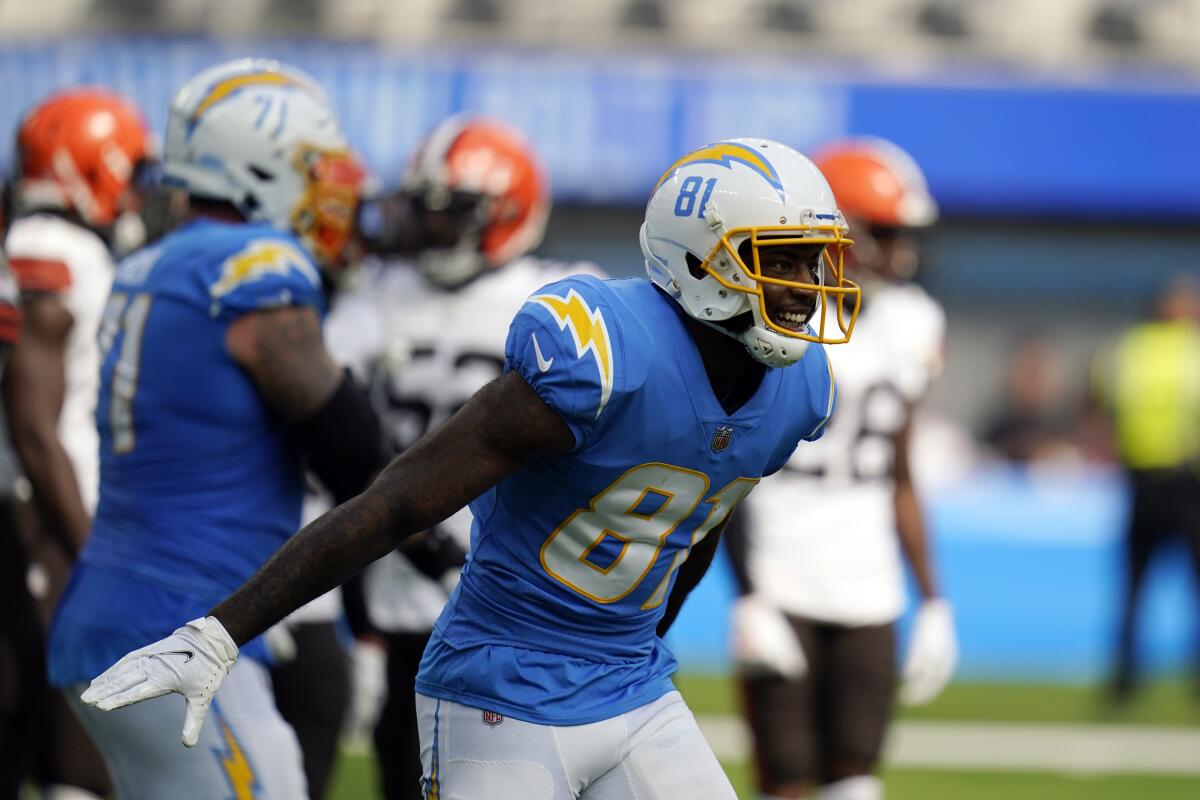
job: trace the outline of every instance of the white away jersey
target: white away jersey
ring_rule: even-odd
[[[411,446],[421,435],[453,414],[474,392],[501,374],[505,361],[504,348],[510,322],[530,295],[538,288],[572,274],[601,274],[596,266],[583,263],[567,264],[524,257],[451,293],[433,286],[414,268],[405,264],[367,264],[356,286],[337,298],[325,323],[326,344],[332,356],[366,380],[385,432],[395,451]],[[430,631],[448,597],[447,588],[425,577],[406,559],[394,553],[370,566],[364,582],[369,617],[374,625],[386,631]],[[466,549],[469,545],[472,517],[465,507],[441,525]]]
[[[864,307],[849,343],[826,348],[837,381],[838,404],[824,437],[797,450],[780,474],[763,482],[748,502],[747,567],[754,590],[790,613],[812,619],[851,625],[883,624],[899,617],[905,602],[902,564],[894,516],[894,436],[901,428],[912,404],[921,398],[942,368],[945,319],[941,307],[918,286],[883,286],[864,296]]]
[[[36,214],[14,220],[4,243],[11,267],[22,293],[46,292],[58,295],[73,318],[64,356],[65,397],[58,423],[58,435],[72,464],[85,509],[94,514],[98,497],[99,475],[99,441],[94,416],[99,381],[100,353],[97,343],[97,333],[103,309],[112,285],[115,267],[106,245],[96,234],[56,215]]]

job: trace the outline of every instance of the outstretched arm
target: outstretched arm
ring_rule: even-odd
[[[559,415],[544,403],[519,375],[510,372],[480,390],[455,416],[420,440],[389,465],[363,494],[321,516],[290,539],[245,585],[211,611],[240,646],[296,608],[341,583],[375,559],[382,557],[408,536],[440,522],[516,470],[530,458],[567,453],[574,445],[574,437]]]
[[[321,516],[290,539],[254,576],[204,618],[189,622],[167,638],[131,653],[94,680],[81,699],[106,711],[177,691],[187,700],[182,739],[186,746],[195,746],[211,700],[237,657],[237,648],[301,605],[341,583],[372,561],[389,552],[399,541],[442,520],[515,471],[529,459],[568,452],[574,445],[574,436],[560,416],[544,403],[519,374],[508,373],[480,390],[456,415],[403,453],[362,494]]]

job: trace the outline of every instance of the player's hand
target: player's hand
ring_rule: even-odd
[[[94,680],[80,698],[84,703],[107,711],[174,692],[182,694],[186,700],[186,710],[181,740],[185,746],[192,747],[196,744],[211,700],[237,658],[238,650],[235,643],[218,620],[210,616],[190,621],[166,638],[128,654]]]
[[[368,638],[356,639],[352,652],[352,687],[351,704],[346,724],[346,734],[353,742],[369,742],[387,697],[387,651],[380,641]]]
[[[263,636],[274,665],[278,666],[294,660],[298,653],[298,646],[294,636],[286,621],[281,621],[267,630]]]
[[[793,680],[801,678],[807,671],[807,662],[797,636],[781,610],[751,593],[738,599],[732,609],[731,630],[734,662],[740,672],[751,675],[776,675]]]
[[[950,681],[958,661],[958,648],[953,622],[953,614],[950,605],[943,599],[934,598],[926,601],[918,609],[904,665],[899,695],[902,702],[908,705],[922,705],[935,699]]]

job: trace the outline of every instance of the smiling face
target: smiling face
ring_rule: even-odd
[[[826,245],[817,243],[810,245],[796,245],[760,246],[758,250],[758,273],[765,278],[781,280],[813,285],[819,285],[821,281],[821,265]],[[764,282],[762,288],[767,316],[772,323],[790,331],[802,332],[816,310],[818,299],[818,293],[808,289]],[[750,265],[754,263],[749,239],[739,247],[739,253],[744,263]]]

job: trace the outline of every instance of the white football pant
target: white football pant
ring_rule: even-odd
[[[79,701],[85,683],[65,691],[66,698],[104,759],[119,800],[211,800],[215,798],[253,798],[257,800],[305,800],[308,795],[300,748],[296,736],[275,707],[269,675],[264,665],[244,657],[233,666],[216,694],[195,748],[185,748],[180,739],[186,701],[175,693],[104,713]]]
[[[424,773],[422,796],[428,800],[577,800],[737,800],[733,789],[678,691],[670,693],[651,703],[611,719],[577,726],[551,726],[528,723],[450,701],[416,695]]]

